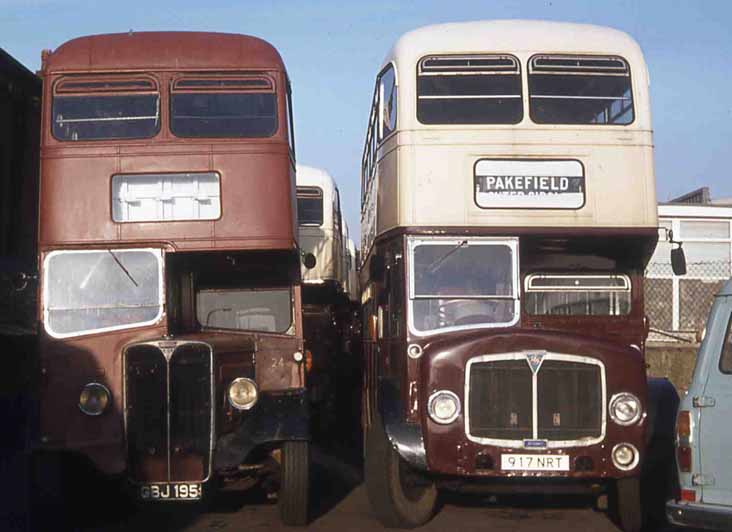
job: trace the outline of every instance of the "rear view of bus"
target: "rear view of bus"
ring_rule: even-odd
[[[593,26],[529,21],[491,21],[425,27],[402,36],[378,73],[363,160],[362,185],[363,300],[365,321],[365,382],[366,480],[372,507],[385,525],[411,527],[427,521],[434,511],[437,489],[483,486],[488,492],[549,491],[555,486],[582,493],[607,492],[624,531],[640,529],[639,472],[644,459],[648,411],[644,351],[647,328],[643,306],[643,271],[658,238],[647,69],[638,45],[623,32]]]

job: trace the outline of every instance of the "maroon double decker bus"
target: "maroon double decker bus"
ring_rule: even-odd
[[[206,495],[215,480],[274,478],[283,522],[304,525],[307,518],[309,455],[309,416],[305,388],[296,215],[294,149],[289,80],[281,57],[272,45],[255,37],[231,34],[167,32],[135,33],[80,37],[43,56],[44,105],[42,122],[39,239],[40,294],[39,301],[41,373],[38,454],[47,458],[64,451],[85,457],[102,473],[126,476],[138,497],[147,500],[196,500]]]

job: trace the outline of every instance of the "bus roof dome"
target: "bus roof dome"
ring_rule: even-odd
[[[593,25],[535,20],[520,20],[488,20],[431,25],[418,28],[401,36],[390,53],[389,57],[410,57],[415,61],[427,54],[438,53],[456,53],[498,51],[507,53],[540,50],[551,53],[613,53],[624,56],[630,60],[642,57],[640,48],[634,39],[624,32],[606,27]]]
[[[336,188],[335,182],[331,175],[326,172],[325,170],[305,165],[297,164],[296,169],[296,182],[298,186],[319,186],[328,190]]]
[[[51,72],[129,69],[168,70],[193,69],[199,68],[209,70],[216,68],[227,69],[244,68],[284,70],[284,66],[280,55],[270,43],[256,37],[238,34],[202,32],[132,32],[125,33],[107,34],[79,37],[66,42],[46,57],[44,69]]]

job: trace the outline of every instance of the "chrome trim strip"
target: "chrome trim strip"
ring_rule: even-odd
[[[464,400],[465,404],[463,408],[465,421],[464,428],[466,436],[470,441],[484,445],[488,445],[519,449],[524,449],[524,439],[514,440],[476,437],[470,434],[470,375],[472,365],[476,363],[506,360],[526,360],[526,354],[536,352],[536,350],[521,351],[497,354],[490,354],[477,356],[468,360],[465,371]],[[546,352],[543,360],[554,360],[595,365],[600,367],[602,392],[601,419],[601,435],[596,438],[585,438],[577,440],[547,440],[546,449],[553,449],[571,447],[586,447],[594,445],[604,440],[606,435],[607,419],[607,388],[605,366],[603,362],[591,357],[550,352]],[[538,409],[538,400],[536,390],[536,374],[534,374],[532,386],[533,394],[533,409]],[[538,439],[538,418],[536,410],[533,411],[533,431],[534,439]]]

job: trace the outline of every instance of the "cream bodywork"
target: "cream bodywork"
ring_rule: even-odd
[[[647,69],[640,48],[634,40],[623,32],[596,26],[534,21],[485,21],[430,26],[407,33],[397,42],[383,65],[394,64],[398,84],[397,129],[378,145],[374,175],[366,184],[362,212],[364,260],[374,237],[398,226],[513,227],[658,227]],[[425,125],[417,122],[417,63],[428,54],[511,54],[521,62],[523,120],[515,125]],[[529,114],[527,67],[531,56],[540,54],[617,55],[625,59],[630,66],[635,120],[629,125],[549,125],[532,123]],[[568,159],[580,161],[585,169],[585,204],[579,209],[492,209],[479,207],[475,202],[474,169],[477,160],[487,159],[547,160]]]
[[[311,270],[301,266],[302,279],[305,284],[322,284],[326,282],[336,282],[345,292],[347,280],[344,256],[343,234],[334,230],[334,204],[336,196],[336,184],[332,177],[323,170],[307,166],[297,165],[296,174],[297,186],[317,187],[322,190],[323,206],[323,223],[319,226],[299,226],[299,245],[303,253],[312,253],[316,259],[316,265]]]

